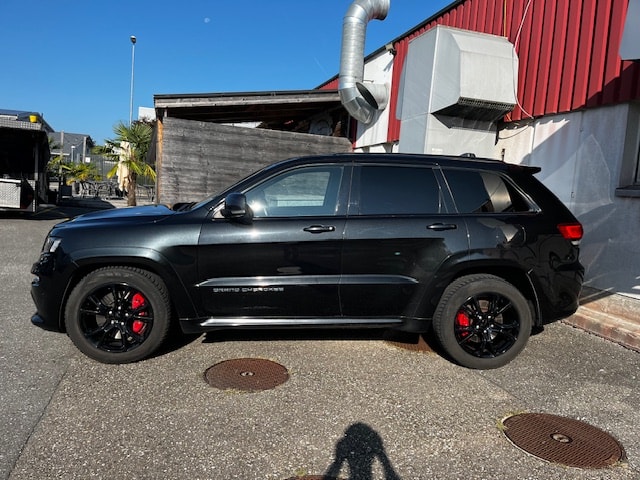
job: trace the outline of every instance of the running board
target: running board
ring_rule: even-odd
[[[249,318],[239,317],[235,318],[228,317],[224,318],[212,318],[204,320],[180,319],[182,330],[186,333],[195,333],[218,329],[235,328],[278,328],[282,327],[291,328],[310,328],[367,327],[373,328],[396,327],[403,324],[403,320],[398,318],[343,318],[339,317],[321,318]]]

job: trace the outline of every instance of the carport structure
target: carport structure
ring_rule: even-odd
[[[244,176],[270,163],[290,157],[312,154],[350,152],[353,146],[345,133],[351,121],[341,103],[337,90],[302,90],[297,91],[277,91],[154,95],[154,103],[157,119],[156,140],[149,154],[156,162],[157,182],[157,202],[170,204],[202,198],[203,193],[212,193],[238,180]]]

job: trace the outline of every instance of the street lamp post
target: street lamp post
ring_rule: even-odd
[[[130,40],[132,44],[131,69],[130,97],[129,125],[130,127],[132,122],[133,108],[133,104],[134,82],[134,73],[135,51],[136,37],[131,35]]]

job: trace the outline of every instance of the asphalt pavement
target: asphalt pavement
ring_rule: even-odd
[[[29,293],[31,264],[36,260],[46,232],[55,223],[84,210],[69,206],[61,208],[47,207],[32,215],[0,214],[0,279],[1,287],[0,318],[0,479],[275,479],[336,477],[347,479],[640,479],[640,353],[560,322],[531,337],[525,351],[509,365],[493,371],[474,371],[459,367],[437,352],[414,352],[387,341],[384,332],[332,331],[230,331],[185,338],[177,337],[167,349],[151,359],[128,365],[102,365],[80,354],[65,335],[43,331],[29,323],[34,309]],[[524,413],[543,413],[566,417],[603,430],[622,445],[626,457],[612,466],[596,469],[569,467],[540,459],[513,445],[504,435],[503,418]],[[205,382],[205,370],[221,361],[253,357],[277,362],[288,370],[289,380],[274,388],[250,393],[239,390],[219,390]]]

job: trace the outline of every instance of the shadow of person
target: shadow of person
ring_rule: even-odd
[[[349,480],[373,480],[373,466],[376,459],[380,462],[384,473],[384,480],[401,480],[393,468],[385,452],[382,439],[378,433],[366,424],[356,423],[347,428],[343,438],[336,444],[335,459],[323,476],[323,480],[330,480],[338,478],[342,467],[346,462],[349,473]]]

